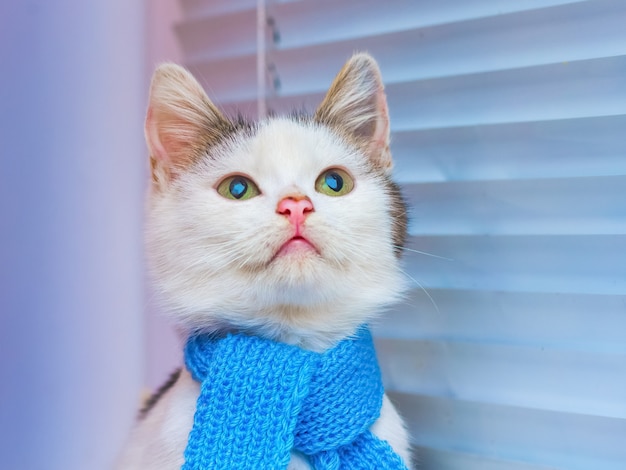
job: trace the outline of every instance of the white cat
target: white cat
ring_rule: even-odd
[[[354,333],[358,326],[374,319],[385,307],[399,298],[406,286],[399,265],[399,254],[406,235],[406,212],[398,188],[390,179],[392,163],[389,147],[389,118],[380,73],[376,62],[366,54],[356,54],[345,64],[313,117],[269,118],[254,124],[225,119],[193,77],[180,66],[165,64],[154,73],[146,122],[146,137],[151,156],[152,178],[147,234],[148,253],[156,285],[172,318],[184,334],[193,331],[220,333],[243,331],[321,352]],[[184,369],[172,379],[138,423],[117,468],[121,469],[180,469],[199,393],[199,386]],[[400,417],[385,396],[380,417],[370,430],[385,441],[409,464],[408,437]],[[306,459],[294,452],[289,469],[309,469]]]

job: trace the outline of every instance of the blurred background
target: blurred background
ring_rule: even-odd
[[[180,361],[180,344],[161,312],[145,271],[142,240],[143,208],[148,174],[142,128],[150,76],[158,62],[173,61],[189,66],[224,111],[255,117],[316,106],[337,71],[354,50],[368,50],[378,59],[387,87],[396,175],[412,208],[405,271],[415,284],[407,299],[374,327],[388,393],[408,420],[419,468],[430,470],[623,470],[626,466],[626,26],[626,2],[619,0],[388,0],[90,0],[4,0],[0,12],[0,469],[109,469],[132,424],[143,395],[160,385]]]

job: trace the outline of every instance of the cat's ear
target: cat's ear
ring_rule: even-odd
[[[363,53],[354,55],[344,66],[334,80],[327,94],[315,114],[316,121],[337,129],[363,149],[375,167],[379,168],[386,172],[390,172],[392,165],[391,153],[389,149],[389,117],[384,87],[379,68],[376,62],[370,55]]]
[[[175,64],[162,64],[154,73],[151,85],[148,110],[145,122],[145,135],[150,154],[153,182],[159,186],[168,183],[206,152],[211,143],[217,141],[230,124],[208,98],[201,86],[187,70]]]

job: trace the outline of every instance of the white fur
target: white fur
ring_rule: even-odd
[[[167,89],[175,105],[152,104],[148,115],[147,134],[153,160],[153,188],[149,204],[147,242],[153,277],[169,314],[184,336],[193,331],[217,332],[243,331],[321,352],[355,332],[359,325],[373,320],[383,309],[402,295],[406,286],[393,245],[391,212],[392,200],[386,180],[389,169],[387,113],[379,73],[371,57],[360,55],[347,64],[329,93],[327,109],[317,112],[330,121],[341,122],[343,93],[358,94],[359,80],[373,99],[361,99],[368,106],[379,104],[378,124],[373,126],[372,145],[360,146],[343,129],[335,132],[325,120],[268,119],[252,132],[239,132],[213,145],[187,129],[182,139],[172,143],[171,134],[164,140],[159,115],[166,116],[168,133],[178,124],[176,106],[194,102],[194,118],[183,121],[203,131],[202,103],[210,103],[186,71],[169,65],[152,82]],[[180,377],[135,429],[117,467],[121,470],[172,470],[181,466],[200,388],[184,369]],[[278,203],[287,196],[308,197],[314,208],[307,216],[301,233],[318,249],[276,256],[281,246],[293,236],[293,228],[285,216],[277,212]],[[390,444],[409,463],[408,438],[403,423],[386,396],[379,419],[372,427],[373,432]],[[354,178],[353,191],[335,198],[315,191],[315,183],[321,172],[338,166]],[[215,190],[224,177],[241,173],[255,182],[261,194],[248,200],[229,200]],[[308,469],[306,459],[294,452],[289,469]],[[205,155],[175,157],[185,151],[186,139],[190,139],[189,152],[207,147]],[[207,108],[208,123],[220,119],[214,108]],[[160,97],[158,89],[151,94]]]
[[[218,150],[219,156],[208,158],[175,181],[169,191],[153,195],[148,232],[148,240],[156,281],[177,321],[188,329],[217,330],[234,327],[316,350],[323,350],[352,333],[403,292],[405,286],[391,242],[390,203],[379,177],[364,165],[364,158],[324,128],[313,124],[304,125],[284,118],[264,123],[254,138],[233,142]],[[283,243],[292,237],[292,229],[286,218],[276,212],[278,201],[294,191],[309,197],[315,209],[307,218],[304,235],[320,250],[321,256],[305,256],[300,259],[280,258],[270,262]],[[341,197],[331,197],[314,191],[315,179],[328,167],[346,168],[356,181],[353,192]],[[245,173],[256,182],[262,194],[248,201],[225,200],[214,188],[223,177],[233,173]]]

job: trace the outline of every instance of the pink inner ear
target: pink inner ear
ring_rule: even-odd
[[[377,90],[376,97],[376,103],[377,117],[374,130],[369,148],[372,156],[378,160],[379,165],[383,168],[390,169],[392,166],[391,155],[389,151],[389,117],[386,97],[383,88],[381,87]]]
[[[171,159],[166,150],[161,140],[158,129],[158,124],[154,116],[153,106],[150,105],[147,112],[145,123],[145,130],[146,138],[151,156],[167,166],[171,163]]]
[[[379,88],[377,92],[376,99],[377,118],[376,125],[372,139],[372,144],[373,144],[380,148],[384,148],[388,144],[389,136],[389,118],[386,97],[383,89]]]

